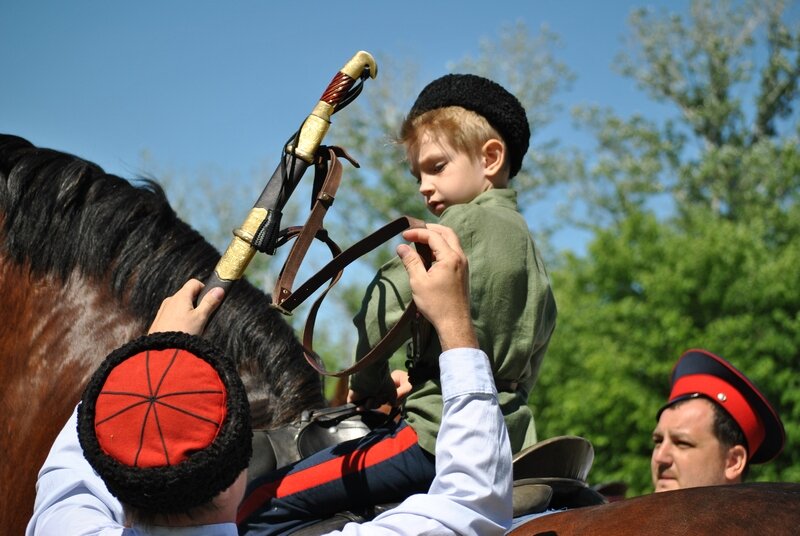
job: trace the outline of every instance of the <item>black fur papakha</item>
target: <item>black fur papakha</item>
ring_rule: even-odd
[[[433,81],[422,90],[408,115],[409,120],[428,111],[449,106],[459,106],[483,116],[503,137],[509,152],[510,178],[518,173],[529,146],[530,130],[525,110],[517,98],[500,85],[488,79],[476,75],[466,74],[448,74]]]
[[[165,332],[138,338],[112,352],[93,375],[84,393],[78,409],[78,435],[86,459],[103,480],[110,491],[122,502],[153,513],[179,513],[204,504],[231,485],[247,466],[252,452],[252,437],[249,406],[243,384],[231,362],[217,349],[204,339],[179,332]],[[226,390],[225,417],[216,435],[208,445],[191,453],[184,459],[173,464],[151,467],[134,466],[120,461],[103,450],[98,439],[95,419],[98,397],[112,371],[129,358],[145,352],[171,349],[183,350],[206,362],[214,369]]]

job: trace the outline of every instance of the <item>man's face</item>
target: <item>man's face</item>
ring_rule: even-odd
[[[679,403],[664,410],[653,433],[654,445],[651,460],[651,473],[654,486],[656,492],[682,488],[725,484],[731,482],[726,475],[726,468],[728,464],[728,452],[721,444],[713,432],[714,409],[711,402],[704,398],[695,398]]]

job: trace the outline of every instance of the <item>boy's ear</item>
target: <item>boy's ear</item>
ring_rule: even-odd
[[[505,146],[499,139],[490,139],[483,144],[481,157],[485,175],[489,179],[494,181],[503,177],[503,173],[505,160]]]

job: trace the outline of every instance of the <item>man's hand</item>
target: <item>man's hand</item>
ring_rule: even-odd
[[[436,224],[427,224],[426,229],[408,229],[403,234],[404,239],[429,245],[435,261],[427,272],[421,258],[410,246],[403,244],[397,247],[397,251],[408,273],[413,299],[418,309],[431,323],[437,331],[443,351],[453,348],[465,347],[478,348],[478,344],[470,314],[468,264],[466,256],[462,250],[457,236],[450,228]]]
[[[218,287],[210,290],[204,297],[200,304],[195,308],[194,301],[204,286],[199,280],[189,279],[180,290],[163,301],[149,330],[149,334],[168,331],[179,331],[194,335],[201,335],[211,315],[220,305],[224,296],[224,290]]]

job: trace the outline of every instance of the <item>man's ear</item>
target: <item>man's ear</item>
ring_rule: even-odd
[[[505,145],[499,140],[494,138],[486,141],[482,147],[481,157],[485,175],[490,180],[497,185],[495,181],[505,176],[505,182],[507,182],[507,171],[504,170],[506,151]]]
[[[743,445],[735,445],[729,449],[726,456],[724,473],[727,481],[733,483],[737,483],[741,481],[747,462],[747,451]]]

